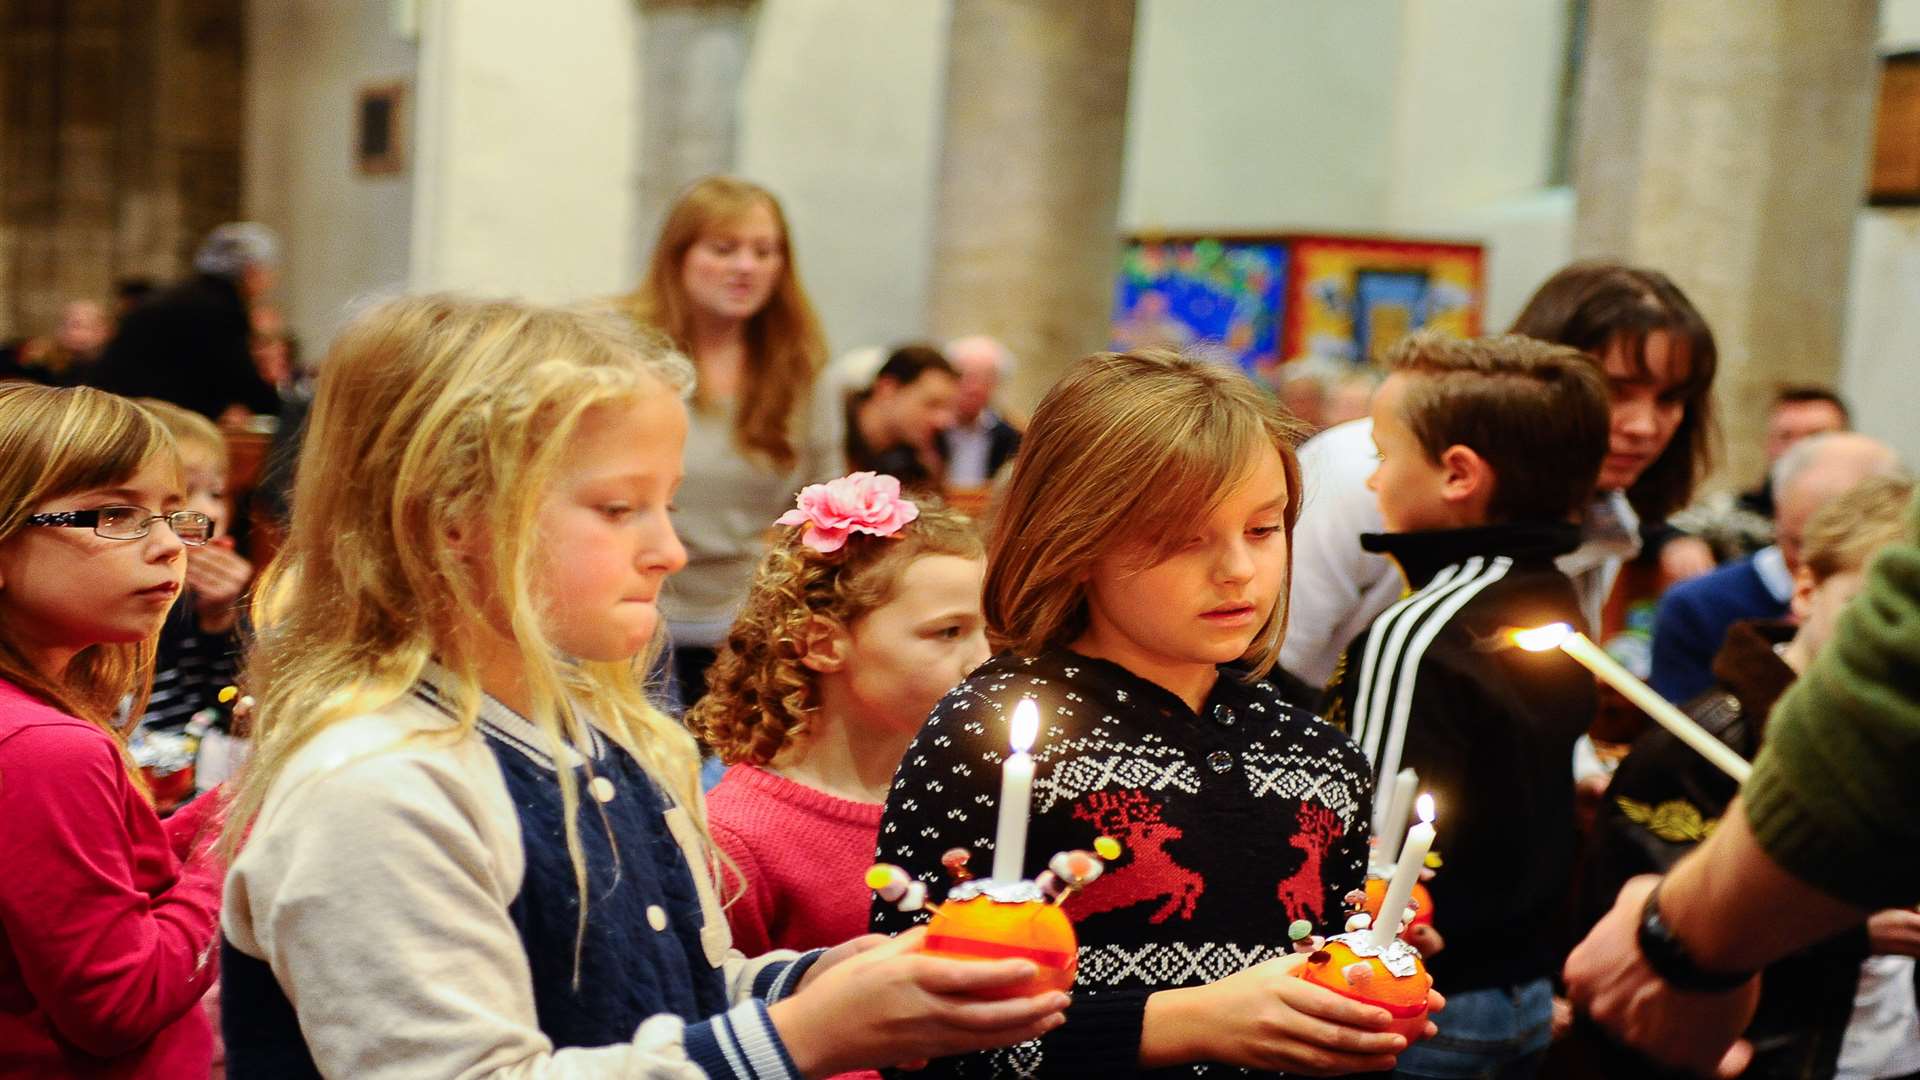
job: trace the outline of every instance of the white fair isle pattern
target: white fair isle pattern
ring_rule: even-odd
[[[1047,754],[1047,759],[1065,758],[1035,784],[1036,809],[1040,812],[1050,811],[1057,802],[1072,803],[1089,793],[1117,788],[1159,791],[1171,788],[1187,794],[1197,794],[1200,789],[1200,775],[1184,752],[1165,746],[1132,748],[1130,752],[1116,748],[1115,752],[1096,757],[1081,757],[1074,744],[1096,742],[1092,740],[1068,740],[1060,745],[1060,752]]]
[[[1108,991],[1142,987],[1160,988],[1213,982],[1265,961],[1290,954],[1286,948],[1264,945],[1243,946],[1231,943],[1202,942],[1198,943],[1151,943],[1134,946],[1106,945],[1079,948],[1079,980]]]
[[[1315,803],[1326,807],[1338,815],[1343,827],[1351,827],[1361,809],[1353,797],[1353,777],[1328,768],[1328,762],[1312,755],[1302,746],[1294,743],[1281,753],[1269,752],[1261,742],[1254,742],[1242,756],[1251,792],[1256,797],[1272,797]]]
[[[1025,697],[1040,707],[1028,845],[1084,846],[1097,827],[1127,845],[1102,882],[1078,902],[1082,934],[1075,993],[1093,1006],[1044,1040],[931,1063],[925,1076],[954,1078],[1106,1074],[1125,1070],[1118,1060],[1049,1059],[1056,1054],[1093,1056],[1138,1037],[1133,1001],[1156,989],[1207,984],[1290,953],[1286,925],[1297,916],[1324,923],[1363,873],[1370,770],[1343,733],[1286,703],[1269,683],[1239,683],[1227,672],[1208,704],[1196,712],[1163,690],[1115,666],[1053,654],[1044,659],[996,657],[942,699],[904,758],[881,826],[880,853],[941,897],[949,886],[940,856],[951,847],[965,848],[976,867],[992,857],[999,772],[1005,763],[1012,708]],[[875,905],[872,928],[895,933],[927,917]],[[1243,1070],[1193,1063],[1178,1075],[1247,1075]]]

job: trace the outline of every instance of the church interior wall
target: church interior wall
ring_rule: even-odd
[[[949,0],[762,0],[754,17],[751,45],[740,97],[739,171],[777,193],[787,212],[800,268],[835,351],[897,344],[923,333],[932,257]]]
[[[421,4],[418,42],[401,33],[389,0],[254,0],[250,9],[245,195],[248,212],[283,230],[287,243],[285,303],[312,349],[325,344],[352,298],[386,287],[454,287],[559,299],[617,293],[637,281],[647,250],[635,227],[642,5],[631,0],[573,0],[565,5]],[[1338,231],[1481,240],[1488,248],[1485,326],[1504,327],[1540,280],[1572,256],[1574,199],[1552,170],[1566,57],[1567,5],[1526,0],[1353,0],[1337,5],[1275,5],[1266,0],[1139,0],[1118,230],[1122,233]],[[836,352],[925,334],[937,201],[950,0],[761,0],[755,5],[739,94],[734,168],[777,191],[787,208],[801,265]],[[1909,422],[1911,360],[1920,349],[1920,210],[1862,209],[1856,229],[1841,382],[1863,429],[1899,443],[1910,460],[1920,460],[1920,433]],[[358,87],[390,78],[414,82],[410,169],[398,176],[364,177],[352,168],[350,120]],[[1883,0],[1883,50],[1920,47],[1920,0]]]
[[[1915,372],[1920,369],[1920,212],[1916,208],[1863,208],[1856,222],[1848,295],[1840,389],[1853,411],[1856,427],[1893,444],[1910,465],[1920,465],[1920,425],[1916,425]],[[1882,0],[1880,49],[1884,54],[1920,49],[1920,0]]]
[[[391,81],[413,82],[417,66],[413,43],[394,32],[392,5],[384,0],[255,0],[248,9],[245,157],[243,164],[243,212],[276,228],[284,242],[283,284],[278,295],[292,327],[300,334],[310,355],[325,346],[354,297],[379,289],[403,287],[407,283],[412,240],[413,172],[364,176],[352,158],[354,106],[362,86]]]

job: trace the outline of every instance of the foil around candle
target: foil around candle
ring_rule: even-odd
[[[1047,899],[1042,889],[1036,882],[1028,880],[1012,881],[1001,881],[975,878],[955,885],[948,895],[948,901],[961,901],[985,896],[997,903],[1019,903],[1040,902]]]
[[[192,765],[197,749],[197,741],[185,735],[168,732],[151,732],[145,734],[129,748],[136,765],[158,776],[164,776],[176,773]]]
[[[1411,977],[1418,971],[1419,960],[1417,951],[1409,944],[1398,938],[1392,938],[1384,948],[1377,948],[1372,943],[1372,934],[1366,931],[1338,935],[1331,939],[1345,945],[1357,956],[1378,958],[1392,975],[1400,978]]]

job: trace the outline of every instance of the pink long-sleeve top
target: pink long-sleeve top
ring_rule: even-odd
[[[57,1075],[94,1078],[207,1076],[213,1033],[198,1003],[215,977],[221,873],[207,851],[213,832],[213,798],[203,797],[163,824],[128,776],[114,740],[100,729],[0,680],[0,1077]]]

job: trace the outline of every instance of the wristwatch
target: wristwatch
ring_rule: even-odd
[[[1678,990],[1703,993],[1722,993],[1744,986],[1757,972],[1733,973],[1714,972],[1701,969],[1688,954],[1661,913],[1659,905],[1660,886],[1656,885],[1649,894],[1642,911],[1637,936],[1638,945],[1649,966],[1668,984]]]

